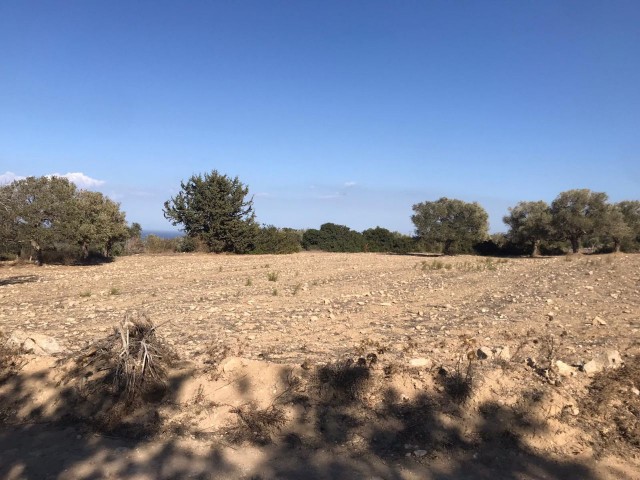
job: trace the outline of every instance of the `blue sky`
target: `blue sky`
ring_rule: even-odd
[[[162,215],[162,205],[191,174],[215,170],[238,177],[251,188],[259,222],[306,229],[330,221],[360,230],[378,225],[406,233],[412,232],[411,205],[445,196],[480,202],[490,213],[492,231],[506,230],[500,219],[517,200],[551,200],[561,191],[577,187],[607,192],[614,201],[640,198],[640,2],[634,1],[274,1],[0,1],[0,181],[18,176],[74,173],[77,184],[102,191],[121,203],[129,220],[139,222],[147,229],[171,229]]]

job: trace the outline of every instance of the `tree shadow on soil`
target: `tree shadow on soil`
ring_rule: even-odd
[[[167,435],[160,421],[148,423],[139,431],[133,423],[130,430],[102,432],[87,418],[74,415],[77,404],[76,392],[63,388],[58,404],[27,413],[27,422],[16,423],[15,409],[31,403],[39,393],[33,390],[33,384],[47,383],[46,372],[5,375],[0,381],[0,479],[98,479],[102,478],[209,479],[384,479],[388,480],[417,479],[451,480],[487,478],[505,480],[528,479],[570,479],[595,480],[599,478],[589,467],[577,461],[555,461],[533,450],[522,441],[523,435],[546,429],[526,412],[490,402],[480,405],[481,423],[471,426],[473,432],[462,432],[455,420],[465,416],[467,407],[464,399],[451,397],[447,392],[423,393],[411,401],[404,400],[396,391],[373,383],[367,366],[361,364],[321,367],[306,384],[296,384],[271,407],[290,406],[297,412],[284,426],[265,425],[267,436],[258,441],[246,436],[234,445],[214,435],[194,448],[190,442],[197,432],[185,432],[184,436]],[[194,372],[185,370],[172,377],[169,393],[160,401],[178,411],[183,408],[174,395]],[[240,468],[233,459],[243,458],[243,450],[260,448],[260,458],[249,468]],[[149,402],[141,415],[154,415],[159,403]],[[366,396],[373,391],[383,400],[373,405],[367,403]],[[98,409],[108,409],[110,400],[105,398]]]
[[[35,275],[25,275],[21,276],[14,276],[2,279],[0,279],[0,287],[10,285],[15,285],[27,283],[31,283],[36,281],[40,278]]]

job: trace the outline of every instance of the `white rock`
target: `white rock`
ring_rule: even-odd
[[[558,373],[562,376],[572,376],[576,373],[575,369],[571,366],[560,360],[559,360],[555,362],[555,364],[558,370]]]
[[[20,349],[27,353],[31,353],[42,356],[58,354],[64,351],[57,341],[52,337],[45,335],[32,332],[28,333],[22,330],[15,330],[10,336],[7,343],[10,345]]]
[[[418,358],[413,358],[409,361],[409,365],[412,367],[417,368],[428,368],[432,366],[432,361],[427,358],[422,357]]]
[[[601,363],[595,360],[591,360],[583,365],[583,371],[588,375],[592,375],[596,373],[597,373],[603,369],[603,367]]]
[[[416,457],[423,457],[429,453],[425,450],[416,450],[413,452]]]

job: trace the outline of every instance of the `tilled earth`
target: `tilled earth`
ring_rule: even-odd
[[[553,337],[554,357],[576,365],[605,349],[618,349],[623,355],[640,347],[640,255],[577,256],[536,259],[487,260],[476,257],[438,258],[374,254],[303,253],[283,256],[234,256],[194,254],[122,257],[107,265],[80,267],[50,266],[0,266],[0,329],[8,333],[17,328],[51,335],[72,351],[109,329],[129,310],[144,310],[186,359],[198,359],[211,344],[225,344],[248,357],[283,362],[320,361],[349,352],[362,344],[381,344],[392,356],[425,355],[437,363],[455,359],[462,336],[491,348],[509,346],[512,353],[541,336]]]
[[[53,337],[65,351],[55,356],[20,355],[12,374],[0,378],[0,473],[3,478],[116,478],[139,479],[164,478],[295,479],[299,478],[434,479],[638,479],[640,456],[640,255],[586,255],[533,259],[489,259],[467,256],[446,258],[421,255],[303,253],[283,256],[242,256],[197,254],[129,256],[102,265],[77,267],[1,264],[0,269],[0,332],[9,337],[16,330]],[[65,386],[63,376],[82,348],[108,335],[127,314],[143,312],[157,325],[157,333],[175,348],[183,364],[172,370],[168,396],[143,411],[139,425],[154,424],[154,435],[137,439],[95,431],[90,418],[79,419],[71,388],[82,390],[92,377],[77,378]],[[270,414],[275,419],[265,444],[252,440]]]

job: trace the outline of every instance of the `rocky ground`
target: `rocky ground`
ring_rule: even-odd
[[[3,264],[0,268],[0,330],[25,352],[15,372],[3,380],[0,396],[4,426],[0,433],[0,457],[0,476],[11,478],[152,478],[543,478],[638,478],[640,439],[636,361],[640,352],[640,255],[575,256],[533,259],[445,258],[413,255],[301,253],[283,256],[236,256],[193,254],[124,257],[103,265],[71,267]],[[59,359],[110,333],[128,312],[145,312],[157,326],[157,332],[177,351],[182,363],[172,371],[173,393],[157,407],[158,429],[144,438],[100,433],[76,422],[60,425],[67,416],[60,374],[66,367]],[[229,428],[242,421],[245,407],[275,415],[268,439],[231,434]]]

